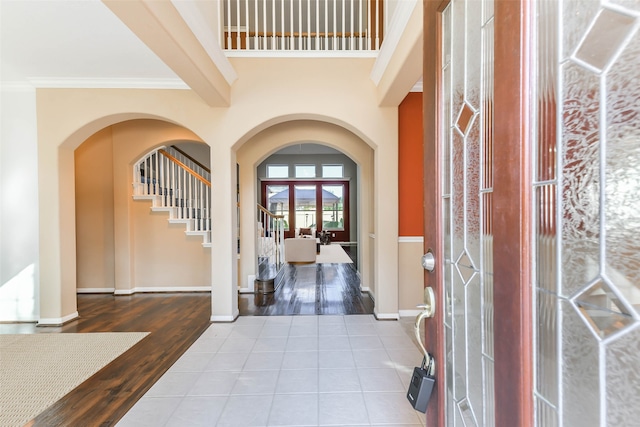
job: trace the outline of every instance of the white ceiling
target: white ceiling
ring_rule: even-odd
[[[168,67],[121,22],[100,0],[0,0],[0,77],[3,82],[30,82],[36,86],[137,86],[144,82],[143,87],[186,87],[173,71]]]

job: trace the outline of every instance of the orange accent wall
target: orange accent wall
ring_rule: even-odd
[[[423,236],[423,197],[424,188],[423,171],[423,138],[422,93],[410,92],[400,105],[398,110],[399,118],[399,226],[399,236]]]

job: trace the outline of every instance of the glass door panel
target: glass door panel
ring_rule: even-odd
[[[284,230],[289,231],[290,218],[289,211],[289,185],[267,185],[266,189],[267,209],[272,213],[276,215],[284,215]]]
[[[344,185],[322,185],[322,230],[344,230],[344,202],[343,198],[344,192]]]
[[[317,204],[316,185],[294,185],[295,193],[294,201],[295,217],[295,226],[297,229],[302,228],[316,228],[316,208]]]
[[[485,1],[463,0],[449,3],[440,15],[442,51],[439,85],[442,100],[439,106],[442,126],[440,136],[442,181],[441,186],[442,226],[444,265],[444,306],[445,338],[446,424],[452,426],[494,426],[493,321],[493,249],[491,208],[493,175],[492,161],[493,151],[493,13]]]

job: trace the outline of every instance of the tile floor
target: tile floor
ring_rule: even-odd
[[[117,427],[148,426],[194,427],[199,426],[358,426],[366,425],[425,426],[424,414],[414,411],[406,398],[406,392],[413,368],[421,363],[422,357],[412,337],[413,317],[397,321],[376,321],[372,315],[323,316],[300,316],[240,317],[233,324],[213,324],[120,421]]]

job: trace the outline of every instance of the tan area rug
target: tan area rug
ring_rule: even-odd
[[[0,335],[0,427],[22,426],[146,336],[147,332],[119,332],[115,333],[52,333]]]
[[[316,259],[316,264],[323,263],[352,263],[352,261],[344,250],[341,245],[335,244],[328,245],[320,245],[320,254],[317,254]]]

